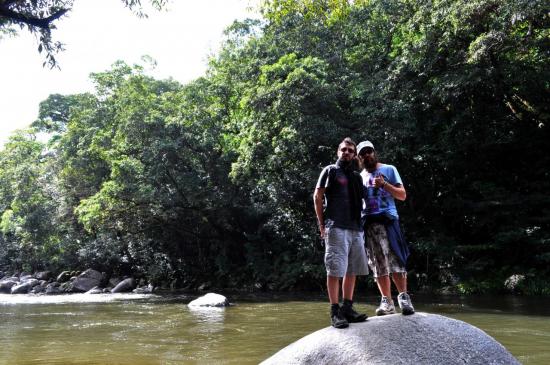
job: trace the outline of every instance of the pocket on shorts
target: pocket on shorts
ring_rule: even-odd
[[[329,235],[331,231],[331,228],[329,227],[325,227],[324,236],[323,238],[325,242],[326,245],[327,243],[327,242]]]

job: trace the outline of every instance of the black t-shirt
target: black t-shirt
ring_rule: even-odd
[[[336,165],[329,165],[323,169],[317,183],[316,188],[325,188],[326,207],[324,215],[326,227],[333,227],[361,231],[360,221],[352,217],[350,203],[350,195],[348,189],[349,183],[348,178],[342,169]]]

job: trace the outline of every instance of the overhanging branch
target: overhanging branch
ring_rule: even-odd
[[[50,26],[52,22],[59,18],[71,9],[62,9],[57,11],[51,15],[45,18],[40,18],[32,16],[25,15],[12,10],[6,7],[6,3],[0,5],[0,18],[5,18],[10,21],[15,22],[23,23],[31,26],[36,27],[41,29],[50,30]]]

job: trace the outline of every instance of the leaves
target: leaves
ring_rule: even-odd
[[[482,1],[444,0],[440,1],[265,1],[263,7],[264,20],[237,22],[228,28],[221,52],[210,60],[207,74],[186,85],[147,77],[145,66],[116,63],[110,70],[91,74],[96,90],[89,94],[50,97],[42,103],[32,133],[17,135],[0,154],[1,240],[0,263],[12,265],[46,265],[40,254],[56,265],[82,267],[90,264],[120,273],[141,273],[157,280],[192,287],[206,281],[222,286],[291,289],[323,286],[325,276],[310,196],[320,170],[336,159],[336,146],[346,136],[374,141],[381,161],[396,165],[405,182],[408,198],[398,209],[413,251],[411,286],[452,285],[463,291],[498,290],[509,274],[537,272],[542,279],[548,276],[549,211],[547,157],[548,125],[548,13],[543,1]],[[36,142],[36,132],[46,133],[49,143]],[[496,274],[488,279],[486,272],[490,269]]]

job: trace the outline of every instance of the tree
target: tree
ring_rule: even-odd
[[[59,52],[63,50],[63,44],[52,39],[52,30],[55,29],[55,24],[57,20],[63,18],[73,8],[74,0],[0,0],[0,32],[16,32],[15,28],[26,29],[33,34],[37,35],[38,41],[38,53],[45,52],[45,60],[43,66],[47,65],[52,68],[58,66],[55,56]],[[121,0],[125,6],[134,11],[137,15],[142,17],[147,15],[143,12],[141,0]],[[166,4],[168,0],[149,0],[152,6],[157,9],[163,8]]]
[[[52,95],[40,105],[40,115],[30,136],[16,136],[0,155],[0,264],[36,266],[62,261],[78,269],[93,266],[119,273],[146,275],[149,279],[193,287],[205,282],[226,287],[288,289],[321,287],[325,276],[310,195],[321,168],[335,160],[335,148],[344,136],[373,140],[382,161],[397,165],[407,188],[409,198],[400,208],[400,217],[413,250],[409,266],[412,288],[447,287],[466,293],[502,290],[505,278],[522,273],[527,279],[521,290],[533,294],[547,294],[550,281],[550,211],[547,143],[549,136],[549,57],[547,0],[344,1],[266,0],[263,20],[237,22],[227,29],[227,38],[218,56],[211,60],[206,75],[186,85],[145,76],[142,68],[117,62],[111,70],[91,75],[97,87],[93,93],[67,96]],[[37,131],[48,133],[50,140],[45,146],[34,139]]]
[[[11,136],[4,149],[0,153],[0,179],[2,187],[0,194],[1,210],[0,229],[2,233],[0,256],[4,264],[8,261],[11,269],[34,270],[54,266],[59,257],[59,248],[56,236],[56,228],[51,223],[55,214],[55,207],[57,202],[55,188],[50,180],[52,172],[49,168],[52,158],[45,152],[44,145],[36,140],[36,135],[31,131],[20,131]],[[47,262],[42,259],[48,257]]]

